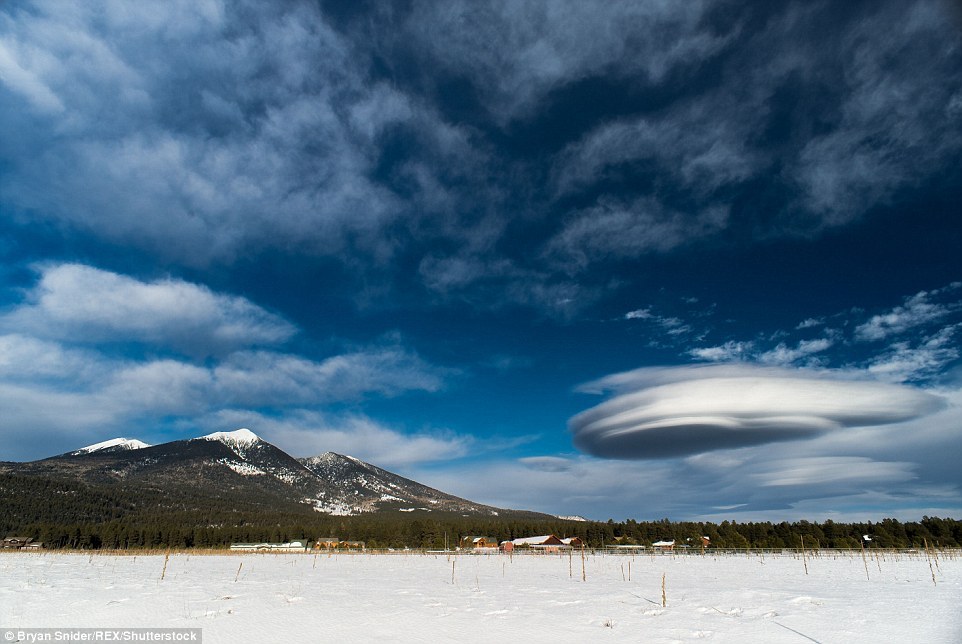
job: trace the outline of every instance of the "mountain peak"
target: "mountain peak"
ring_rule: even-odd
[[[150,447],[150,445],[142,441],[135,439],[131,439],[119,437],[87,446],[69,453],[71,455],[82,455],[105,450],[110,451],[120,451],[140,449]]]
[[[315,463],[319,463],[339,461],[351,461],[356,463],[361,461],[353,457],[329,451],[319,455],[301,459],[303,461],[310,461]]]
[[[261,440],[259,437],[247,428],[242,428],[228,432],[215,432],[201,437],[197,440],[205,440],[216,441],[243,446],[249,446]]]

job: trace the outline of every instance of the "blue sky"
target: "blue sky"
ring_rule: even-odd
[[[601,519],[847,519],[962,515],[962,373],[958,343],[962,334],[962,14],[952,2],[560,2],[191,2],[7,2],[0,15],[0,459],[29,461],[121,435],[155,443],[245,426],[298,457],[338,450],[479,502]]]

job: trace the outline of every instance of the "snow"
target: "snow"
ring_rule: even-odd
[[[204,643],[248,641],[311,642],[321,632],[326,641],[478,642],[687,641],[796,643],[806,641],[957,643],[962,640],[962,554],[944,555],[932,569],[924,554],[871,553],[864,563],[859,553],[809,555],[807,576],[799,555],[587,555],[583,582],[580,556],[556,555],[286,554],[172,555],[165,568],[164,555],[103,555],[21,552],[0,554],[0,625],[6,628],[64,627],[137,627],[202,628]],[[663,574],[667,606],[661,606]]]
[[[587,522],[587,519],[579,515],[557,515],[558,518],[564,520],[582,522]]]
[[[86,454],[110,448],[118,447],[129,450],[140,449],[150,447],[150,445],[142,441],[135,439],[130,439],[119,437],[84,447],[70,453],[72,455],[79,455]]]
[[[583,582],[580,556],[557,555],[331,554],[173,554],[165,566],[164,555],[103,555],[48,553],[0,553],[0,625],[6,628],[158,627],[203,629],[204,644],[250,641],[290,642],[325,641],[476,642],[685,641],[798,643],[807,641],[859,643],[898,642],[956,643],[962,640],[962,553],[942,554],[936,567],[922,554],[869,553],[865,562],[859,552],[839,554],[809,553],[806,573],[799,555],[587,555]],[[662,576],[668,606],[662,606]]]
[[[328,514],[335,516],[354,516],[365,511],[364,509],[339,501],[327,501],[323,499],[310,500],[314,505],[313,509],[317,512]]]
[[[252,445],[260,440],[258,436],[248,429],[242,428],[229,432],[215,432],[201,437],[197,440],[203,440],[220,441],[230,445],[236,445],[247,446]]]
[[[265,471],[251,464],[234,461],[226,459],[219,459],[217,462],[226,466],[235,472],[244,476],[251,476],[266,475]]]
[[[552,537],[552,535],[543,535],[539,536],[519,538],[512,540],[512,542],[515,546],[532,545],[540,545]]]

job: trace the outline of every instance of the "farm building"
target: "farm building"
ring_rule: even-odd
[[[573,547],[572,544],[568,543],[554,535],[542,535],[533,537],[525,537],[503,542],[500,545],[502,551],[507,552],[511,552],[515,549],[529,549],[547,552],[557,552],[562,549],[567,549]],[[579,545],[574,547],[582,547]]]
[[[9,549],[21,549],[28,546],[34,541],[31,537],[9,536],[4,538],[2,544],[2,548]]]
[[[675,544],[675,540],[662,540],[653,543],[652,545],[656,550],[667,551],[673,551]]]
[[[338,545],[338,549],[349,550],[365,550],[365,541],[342,540]]]
[[[469,550],[488,549],[494,549],[498,548],[498,542],[496,538],[483,536],[466,536],[461,538],[460,543],[460,548]]]
[[[307,540],[300,540],[291,542],[279,543],[262,542],[258,543],[235,543],[230,545],[230,550],[235,551],[296,551],[304,551],[308,549]]]
[[[333,537],[316,540],[314,545],[314,549],[329,550],[365,550],[365,542],[361,541],[348,540],[344,540]]]

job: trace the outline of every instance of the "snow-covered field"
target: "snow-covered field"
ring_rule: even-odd
[[[203,628],[203,642],[496,642],[690,641],[800,643],[962,642],[962,556],[943,552],[935,565],[924,554],[884,554],[864,562],[860,553],[808,555],[807,565],[796,555],[588,555],[583,582],[580,554],[525,556],[484,555],[254,554],[216,555],[183,554],[165,555],[91,555],[52,553],[8,553],[0,556],[0,628],[67,627],[144,627]],[[668,606],[662,606],[662,576]]]

